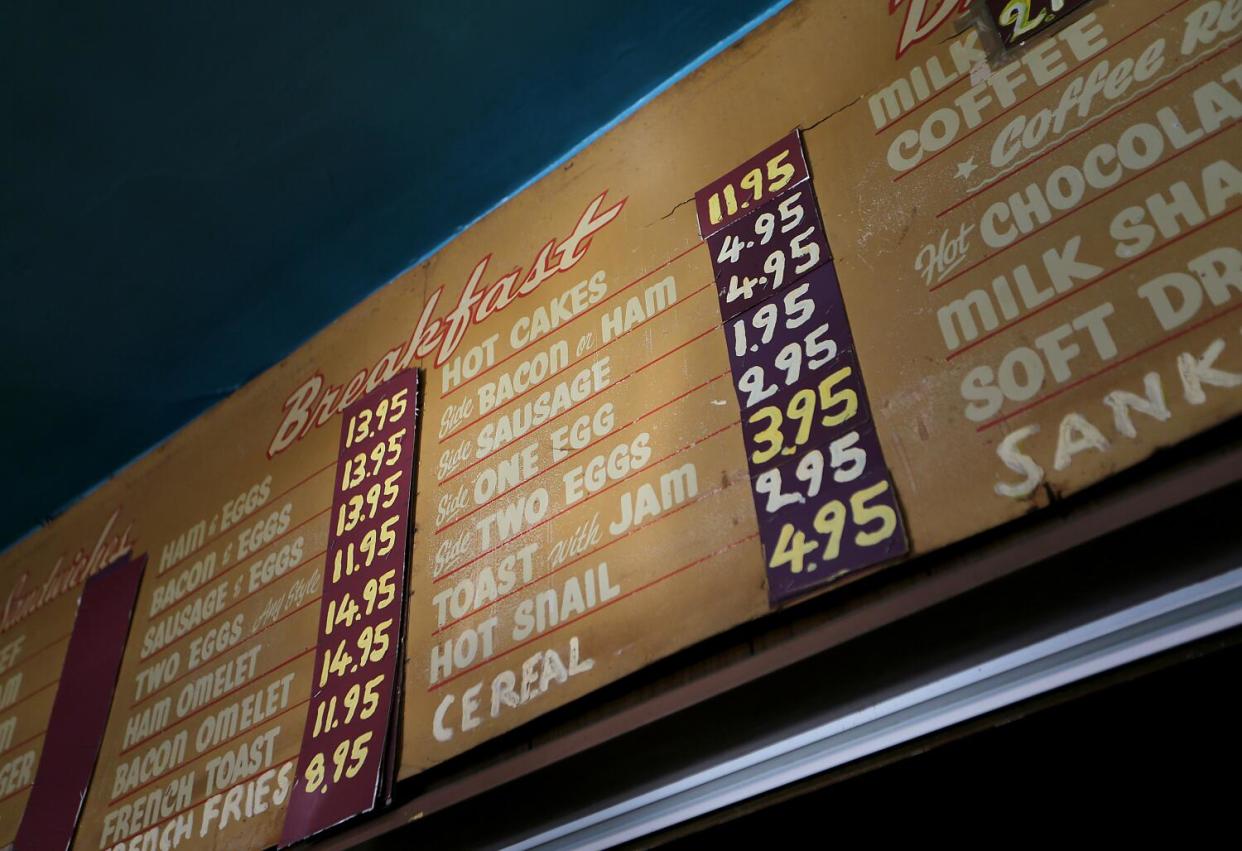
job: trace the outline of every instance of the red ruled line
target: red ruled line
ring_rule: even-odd
[[[647,464],[571,505],[564,506],[561,510],[526,528],[517,534],[447,572],[433,578],[433,584],[438,583],[457,573],[502,548],[524,537],[531,532],[551,522],[566,513],[587,504],[593,499],[630,480],[636,476],[740,424],[740,420],[736,420],[675,450],[668,454]]]
[[[697,498],[682,504],[641,525],[633,527],[621,535],[612,538],[599,546],[572,559],[535,578],[529,583],[520,586],[482,606],[467,613],[438,628],[431,633],[433,637],[471,617],[488,610],[504,600],[529,588],[541,581],[557,574],[575,564],[595,556],[608,547],[637,533],[651,528],[659,522],[724,491],[725,487],[718,487],[703,493]]]
[[[108,807],[129,798],[173,774],[179,769],[193,764],[247,735],[252,734],[258,729],[267,725],[276,719],[297,708],[310,702],[310,696],[298,702],[290,705],[271,716],[232,737],[222,741],[209,749],[193,756],[193,758],[136,787],[128,792],[110,801]]]
[[[1090,62],[1097,60],[1148,28],[1165,16],[1191,0],[1180,0],[1176,5],[1162,12],[1096,54],[1088,57],[1077,65],[1068,68],[1041,87],[1019,100],[957,139],[948,146],[923,159],[909,170],[893,178],[893,182],[898,182],[954,148],[998,120],[1004,117],[1033,98],[1046,93],[1047,89],[1067,75],[1083,68]]]
[[[427,692],[433,692],[452,682],[460,677],[491,663],[579,621],[632,596],[657,585],[696,566],[712,559],[758,536],[758,532],[754,532],[715,551],[692,561],[597,606],[593,609],[576,616],[512,646],[487,659],[463,669],[429,687]]]
[[[1,710],[6,713],[25,702],[33,698],[44,691],[57,685],[61,678],[57,678],[27,694]]]
[[[20,670],[31,660],[55,646],[65,641],[71,637],[72,632],[68,632],[41,647],[35,651],[23,654],[22,658],[8,670]]]
[[[564,410],[507,444],[498,448],[445,478],[440,484],[446,483],[508,448],[513,442],[529,437],[548,425],[580,407],[592,401],[610,389],[620,385],[639,373],[717,330],[720,326],[712,325],[695,336],[653,359],[588,397]]]
[[[1240,39],[1234,38],[1224,43],[1200,59],[1128,101],[1119,104],[1103,113],[1054,145],[1032,154],[1025,162],[1013,169],[1000,175],[977,191],[966,195],[953,204],[936,214],[938,219],[1000,185],[1035,164],[1041,162],[1047,162],[1044,158],[1113,118],[1124,113],[1131,107],[1184,77],[1198,68],[1223,54],[1226,49],[1235,45]]]
[[[201,805],[212,796],[219,795],[225,795],[230,791],[249,782],[266,771],[296,760],[296,755],[279,761],[270,766],[258,770],[238,781],[231,786],[217,790],[212,795],[194,802],[188,806],[159,821],[146,826],[121,839],[115,841],[109,840],[108,848],[124,847],[131,839],[141,834],[154,830],[185,813]]]
[[[544,380],[529,386],[501,405],[463,424],[437,441],[442,444],[482,421],[498,413],[544,385],[555,380],[564,373],[586,360],[598,356],[600,352],[629,335],[641,330],[655,320],[656,316],[652,316],[641,323],[594,349],[588,351],[568,363],[560,370],[547,376]],[[693,291],[678,303],[684,303],[700,293],[715,287],[713,281]]]
[[[565,329],[574,322],[586,316],[635,285],[669,266],[705,243],[699,240],[660,265],[646,272],[617,290],[609,294],[586,310],[570,319],[555,330],[559,331]],[[441,400],[455,392],[468,386],[475,381],[541,342],[546,341],[546,336],[531,341],[455,387],[441,393]]]
[[[1178,151],[1146,170],[1138,172],[1064,214],[1051,220],[972,264],[958,271],[948,278],[929,288],[927,292],[934,292],[949,284],[1049,228],[1064,222],[1094,203],[1129,185],[1140,178],[1144,178],[1169,163],[1226,132],[1239,126],[1239,122],[1235,120]]]
[[[177,646],[196,633],[210,626],[217,625],[218,616],[253,598],[253,595],[245,595],[214,615],[208,620],[168,643],[148,656],[140,658],[140,662],[145,662],[159,654]],[[264,553],[297,530],[321,516],[330,512],[330,507],[313,514],[273,539],[254,553],[251,558],[257,557],[260,553]],[[234,564],[209,581],[213,587],[228,574],[247,563],[255,563],[250,559],[238,559]],[[291,569],[297,571],[316,558],[326,554],[326,550],[303,559],[302,563]],[[178,605],[204,590],[206,584],[180,599]],[[153,618],[148,620],[148,626],[157,619]],[[174,607],[170,607],[163,612],[170,611]]]
[[[11,631],[15,630],[30,617],[33,616],[34,612],[29,611],[24,614],[19,614],[16,618],[6,625],[0,627],[0,637],[7,636]],[[114,511],[115,515],[119,517],[125,508],[124,502],[118,502]],[[44,601],[49,604],[53,600],[60,596],[60,591],[53,597]]]
[[[669,406],[708,386],[723,377],[730,374],[730,370],[726,370],[713,377],[636,417],[627,423],[615,428],[609,433],[567,455],[540,471],[540,475],[549,472],[562,464],[579,456],[603,442],[613,438],[620,433]],[[434,534],[438,535],[447,529],[491,505],[498,500],[522,486],[526,481],[522,481],[496,495],[491,499],[468,512],[448,522],[444,525],[434,530]]]
[[[1,804],[13,797],[29,790],[33,784],[29,783],[18,788],[6,795],[0,798],[0,804]]]
[[[253,688],[262,680],[286,667],[300,658],[317,650],[317,646],[312,646],[274,665],[260,674],[256,675],[246,682],[228,691],[177,720],[165,729],[132,744],[119,753],[119,757],[129,753],[156,738],[169,734],[186,722],[244,689]],[[110,805],[133,795],[139,789],[135,789],[111,801]],[[165,772],[164,776],[171,772]]]
[[[186,554],[180,559],[157,571],[157,576],[162,576],[209,546],[214,544],[231,532],[237,531],[241,526],[244,520],[226,529],[222,530],[212,538],[205,540],[200,546]],[[311,473],[279,494],[272,497],[265,503],[265,507],[278,501],[319,475],[337,464],[337,460],[335,459],[324,466]],[[249,519],[255,515],[251,514],[245,519]]]
[[[1157,341],[1091,374],[1064,386],[1011,412],[984,423],[977,428],[977,432],[981,432],[1026,412],[1083,384],[1120,367],[1168,343],[1220,319],[1232,313],[1242,307],[1241,301],[1210,317],[1206,318]]]
[[[313,603],[319,600],[323,596],[321,592],[297,605],[297,606],[237,643],[229,650],[234,650],[255,639],[279,623],[300,612]],[[131,704],[129,708],[131,712],[137,707],[162,693],[175,684],[193,674],[202,672],[206,665],[187,670]],[[294,570],[300,569],[311,562],[308,561]],[[240,602],[244,602],[251,598],[243,598]],[[213,619],[211,623],[218,626]]]
[[[45,728],[32,735],[18,743],[11,745],[6,749],[0,753],[0,759],[7,757],[7,755],[22,748],[31,742],[45,735],[47,731]]]
[[[948,355],[945,360],[949,362],[995,337],[1006,332],[1062,302],[1089,289],[1123,271],[1242,210],[1242,206],[1237,206],[1182,233],[1089,281],[1054,298],[1026,314],[987,333]]]

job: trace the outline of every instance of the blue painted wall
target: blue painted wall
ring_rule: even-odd
[[[7,3],[0,29],[0,79],[4,79],[3,180],[0,184],[0,444],[7,447],[0,499],[1,547],[263,370],[720,42],[769,10],[773,0],[627,0],[623,2],[446,2],[154,3],[64,3]]]

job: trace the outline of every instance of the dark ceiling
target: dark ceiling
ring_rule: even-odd
[[[622,2],[467,2],[71,3],[6,3],[0,35],[0,75],[4,81],[3,179],[0,185],[0,331],[0,442],[11,447],[0,494],[0,548],[291,351],[325,324],[448,238],[686,66],[767,11],[773,0],[626,0]]]

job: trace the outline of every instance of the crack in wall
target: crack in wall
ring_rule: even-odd
[[[838,114],[860,102],[865,95],[859,95],[858,97],[826,115],[808,126],[804,127],[802,130],[803,133],[807,133]]]
[[[678,203],[665,215],[661,217],[661,221],[669,219],[680,208],[685,205],[694,201],[693,195],[692,197],[684,200]]]

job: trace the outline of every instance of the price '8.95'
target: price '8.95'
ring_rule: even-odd
[[[319,792],[326,794],[329,788],[328,768],[331,769],[330,783],[338,783],[344,778],[351,779],[357,775],[365,763],[369,749],[368,744],[373,737],[373,732],[367,731],[352,739],[346,739],[340,742],[332,754],[330,767],[323,751],[316,753],[309,762],[304,773],[307,793]]]

